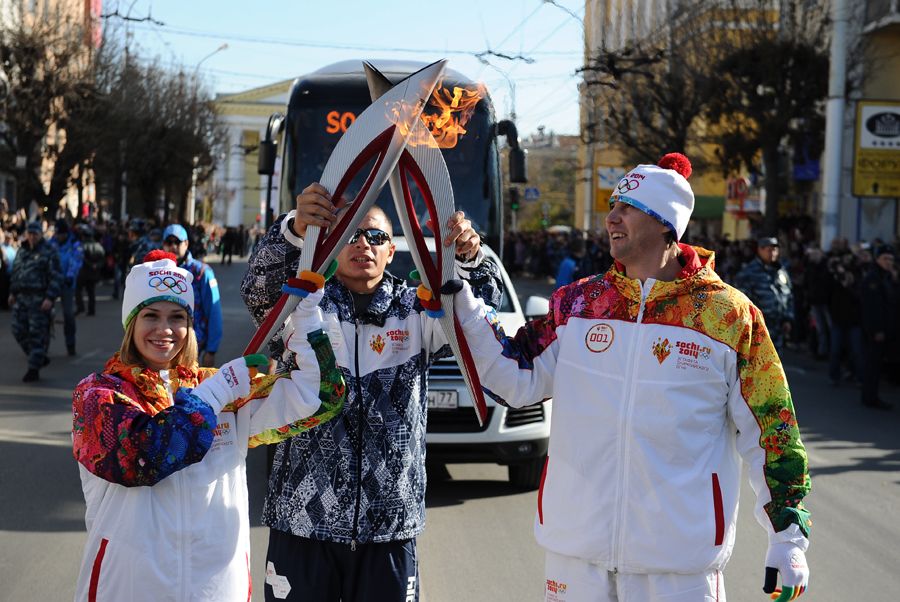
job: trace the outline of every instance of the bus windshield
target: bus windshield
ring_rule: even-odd
[[[476,230],[496,244],[493,239],[499,238],[500,222],[498,197],[500,186],[497,151],[493,133],[493,116],[489,103],[481,101],[465,126],[466,133],[459,138],[456,146],[442,151],[451,179],[456,207],[464,211]],[[289,192],[291,200],[311,183],[319,180],[329,157],[341,136],[365,107],[352,103],[331,102],[301,106],[290,106],[287,122],[286,141],[285,192]],[[385,185],[376,203],[389,214],[396,229],[400,227],[389,188]],[[417,211],[423,223],[421,211],[421,199],[417,199]]]

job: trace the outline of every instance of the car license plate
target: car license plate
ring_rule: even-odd
[[[429,390],[427,393],[427,407],[430,409],[458,409],[458,392],[454,390]]]

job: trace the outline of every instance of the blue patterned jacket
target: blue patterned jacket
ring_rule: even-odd
[[[427,368],[432,360],[449,352],[436,320],[426,316],[416,296],[415,288],[386,273],[364,314],[356,317],[351,293],[334,278],[327,283],[321,306],[338,363],[346,382],[348,395],[340,417],[277,445],[262,520],[269,527],[311,539],[342,543],[386,542],[414,538],[424,527],[426,475],[425,456]],[[252,257],[240,290],[257,325],[278,299],[283,283],[296,272],[301,252],[282,215],[263,238]],[[476,266],[460,265],[478,295],[494,306],[498,306],[502,292],[499,271],[491,261],[483,261]],[[271,350],[278,356],[283,349],[277,336]]]

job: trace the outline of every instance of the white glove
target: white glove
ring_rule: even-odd
[[[782,602],[796,599],[808,588],[809,572],[805,554],[806,545],[802,545],[791,541],[770,543],[766,557],[766,576],[763,591],[772,594],[776,602]],[[777,573],[781,574],[781,589],[776,589]]]
[[[297,344],[291,341],[295,335],[300,336],[324,328],[323,316],[318,306],[324,295],[324,289],[319,289],[302,298],[290,317],[290,326],[284,330],[285,344],[288,349],[296,353]]]
[[[250,394],[250,369],[245,358],[241,357],[228,362],[221,367],[218,372],[207,378],[193,389],[192,393],[206,402],[213,408],[215,415],[219,413],[224,406]]]
[[[474,315],[477,315],[480,310],[482,305],[475,296],[468,282],[463,280],[461,289],[455,293],[453,303],[458,316],[462,322]]]

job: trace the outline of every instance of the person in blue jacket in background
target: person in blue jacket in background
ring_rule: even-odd
[[[69,356],[75,356],[76,350],[75,293],[77,281],[83,262],[83,248],[77,237],[71,234],[68,222],[64,219],[58,219],[55,225],[55,233],[49,244],[58,252],[63,279],[60,291],[60,296],[64,318],[64,330],[67,352]]]
[[[200,353],[200,365],[204,367],[213,367],[215,363],[215,356],[221,341],[223,330],[223,320],[217,281],[213,270],[209,265],[194,258],[188,249],[190,244],[188,234],[185,228],[178,224],[171,224],[163,231],[163,249],[178,256],[178,266],[186,269],[193,275],[194,301],[194,327]]]

